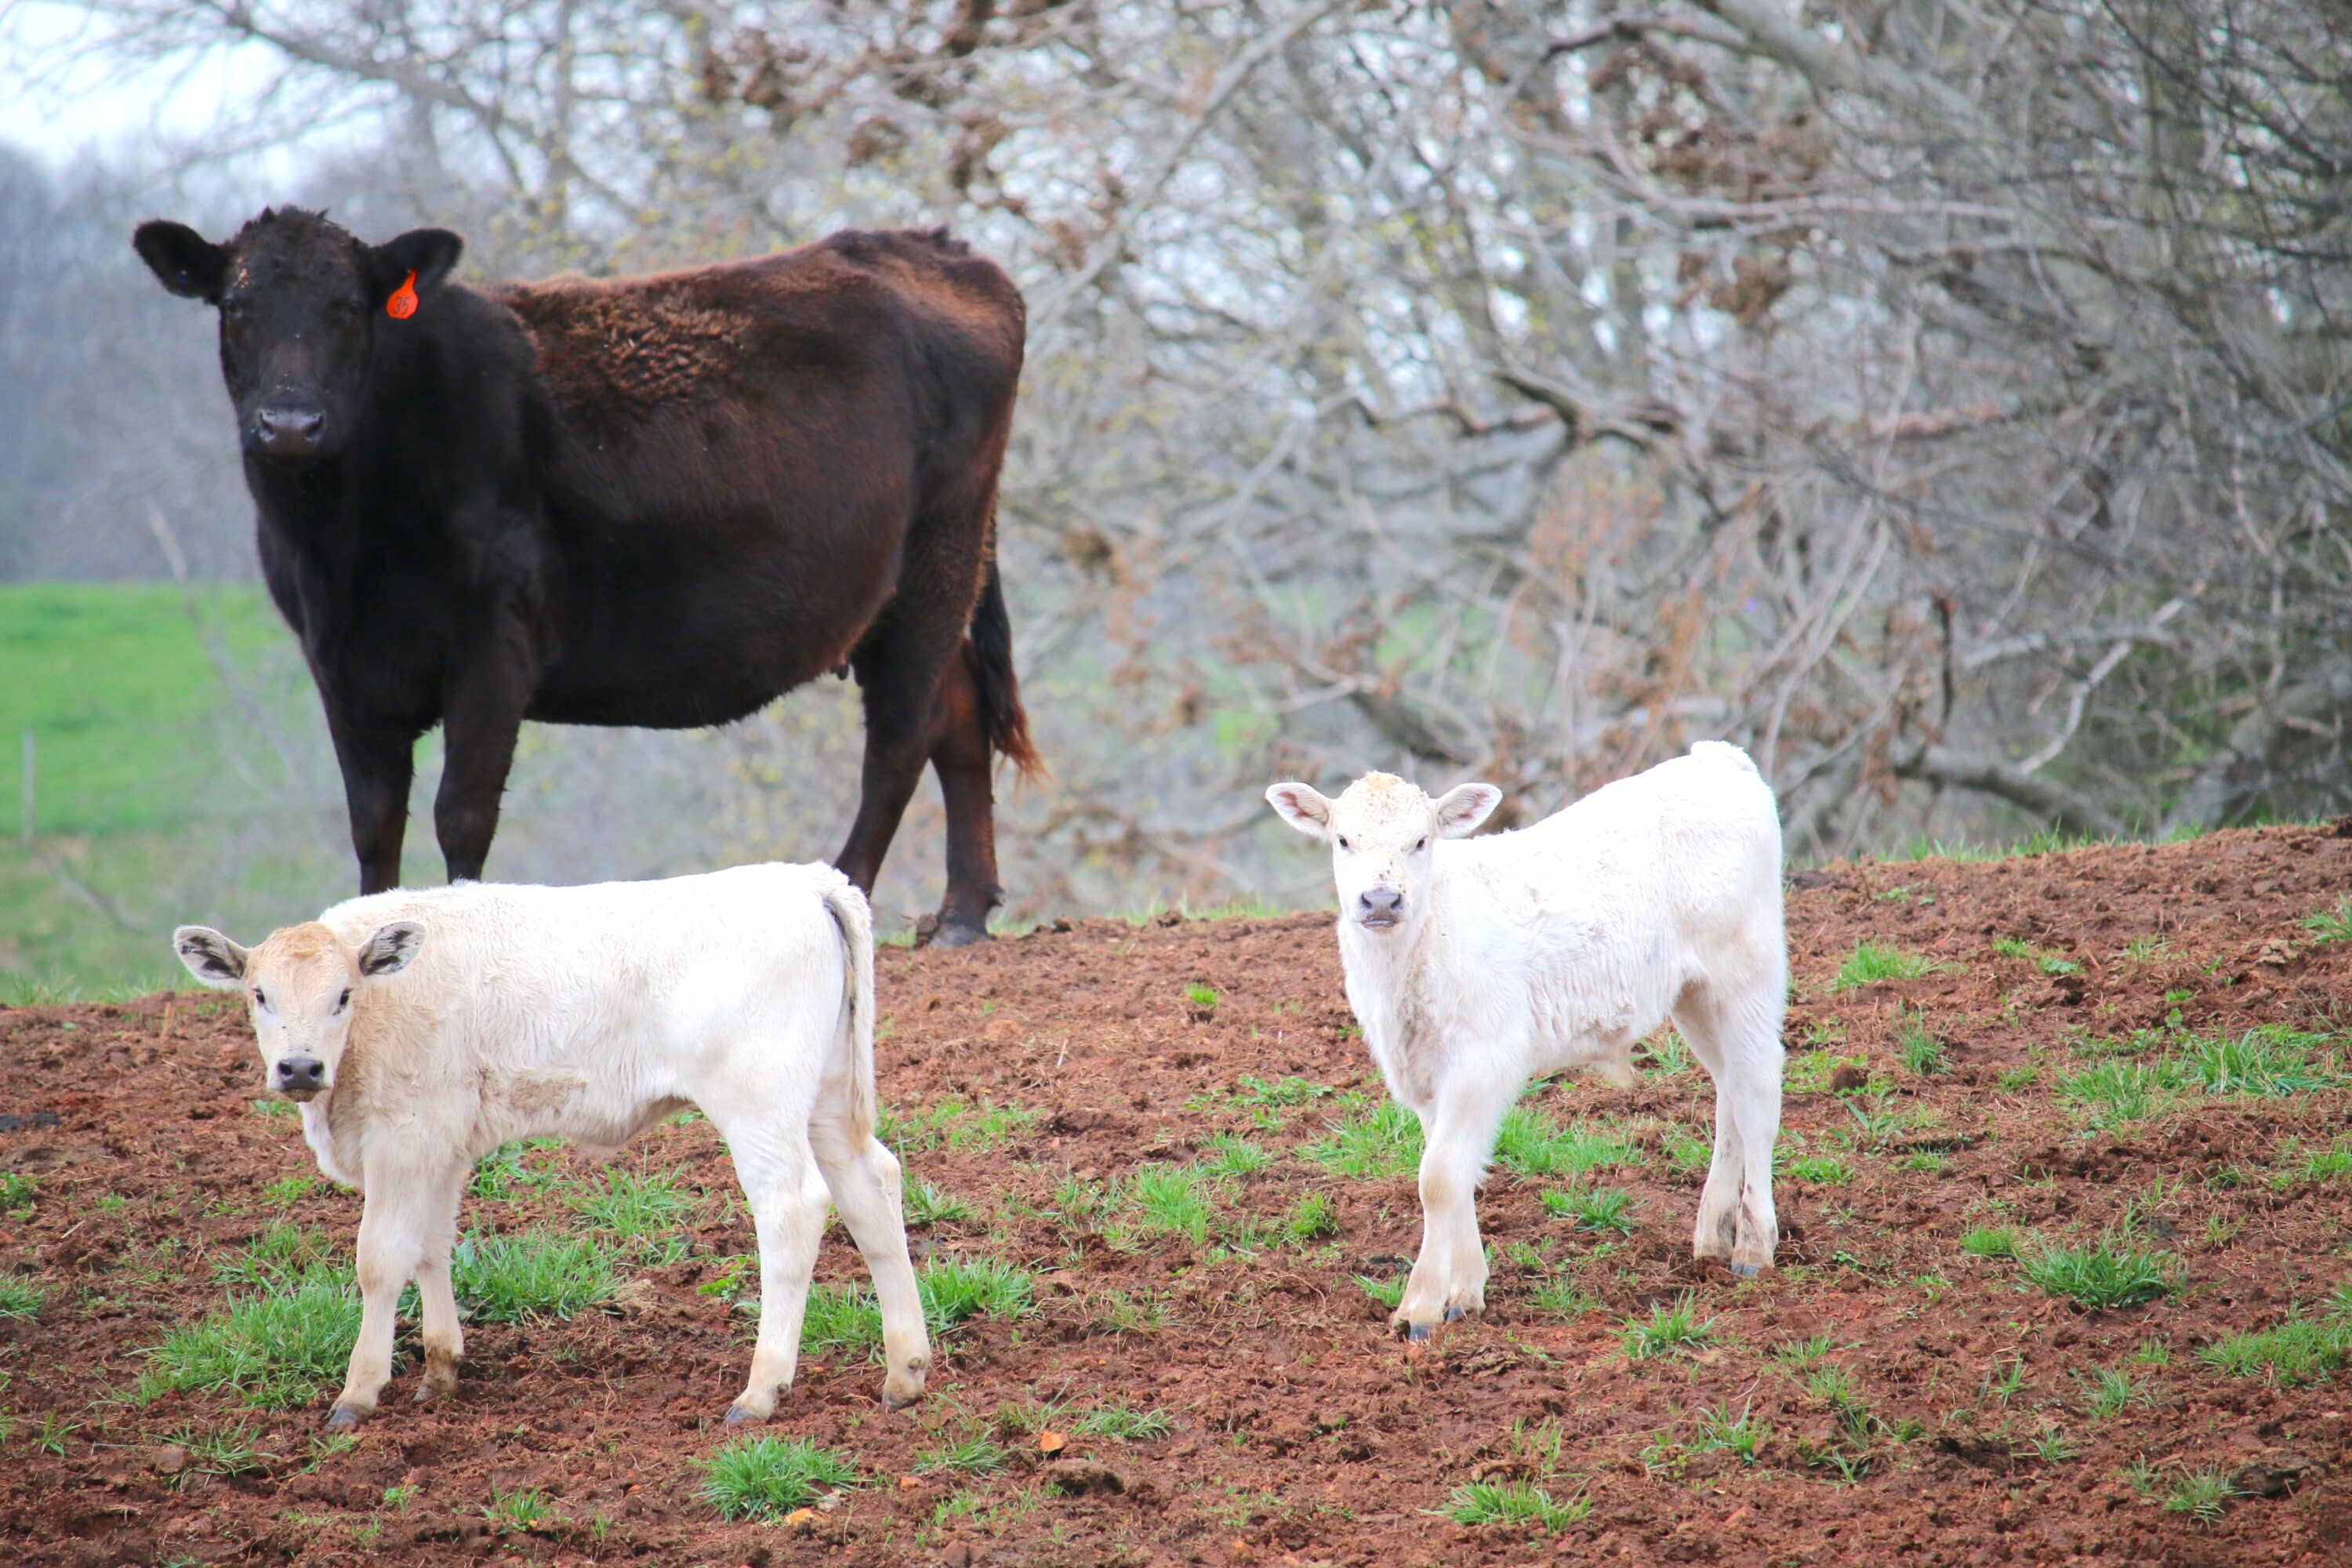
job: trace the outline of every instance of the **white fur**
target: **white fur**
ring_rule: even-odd
[[[365,1194],[357,1252],[364,1320],[333,1419],[343,1425],[372,1410],[391,1372],[394,1301],[412,1274],[419,1283],[428,1373],[418,1398],[451,1388],[463,1345],[447,1275],[459,1198],[474,1161],[510,1140],[556,1134],[609,1147],[686,1102],[702,1108],[726,1140],[751,1208],[761,1250],[762,1312],[749,1382],[730,1418],[765,1418],[793,1377],[806,1295],[830,1192],[873,1272],[885,1323],[887,1402],[911,1401],[921,1391],[929,1353],[903,1227],[899,1166],[874,1135],[873,942],[866,901],[837,871],[824,866],[762,865],[655,882],[556,888],[477,884],[360,897],[247,951],[198,927],[175,938],[190,970],[207,984],[247,990],[268,1076],[288,1058],[325,1063],[328,1084],[302,1106],[304,1133],[325,1173]]]
[[[1671,1017],[1717,1088],[1714,1161],[1699,1205],[1693,1249],[1750,1275],[1771,1264],[1778,1239],[1769,1155],[1779,1129],[1787,972],[1777,802],[1744,752],[1726,743],[1701,742],[1688,754],[1603,787],[1527,830],[1463,839],[1500,797],[1489,785],[1464,785],[1434,802],[1403,781],[1371,773],[1333,802],[1301,784],[1276,784],[1267,797],[1290,825],[1331,844],[1341,905],[1339,939],[1349,998],[1389,1090],[1420,1117],[1427,1135],[1420,1178],[1425,1237],[1394,1321],[1420,1338],[1439,1318],[1481,1308],[1486,1273],[1474,1197],[1503,1114],[1531,1079],[1587,1066],[1629,1082],[1631,1047]],[[1393,895],[1395,925],[1368,928]]]

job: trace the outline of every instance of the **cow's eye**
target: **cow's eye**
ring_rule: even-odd
[[[1341,834],[1338,838],[1338,846],[1343,852],[1351,848],[1350,842],[1347,836]]]
[[[336,1012],[340,1013],[349,1005],[352,995],[351,990],[347,988],[342,991],[336,1005]]]
[[[253,993],[254,999],[257,1005],[264,1007],[268,1006],[267,997],[261,989],[256,988]]]
[[[1424,849],[1427,846],[1428,841],[1427,837],[1423,836],[1413,845],[1413,852],[1418,853]]]

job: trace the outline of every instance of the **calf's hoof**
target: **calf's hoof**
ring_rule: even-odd
[[[768,1417],[769,1413],[757,1411],[748,1408],[739,1402],[730,1406],[723,1422],[729,1427],[763,1423]]]
[[[1429,1342],[1433,1333],[1433,1324],[1408,1324],[1406,1336],[1409,1343],[1423,1343]]]
[[[1730,1270],[1735,1276],[1745,1279],[1759,1277],[1762,1271],[1762,1266],[1750,1262],[1734,1260],[1729,1264]]]
[[[323,1424],[326,1429],[331,1432],[348,1431],[357,1426],[370,1412],[340,1403],[331,1408]]]

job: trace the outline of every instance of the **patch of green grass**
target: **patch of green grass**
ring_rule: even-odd
[[[348,1272],[320,1265],[248,1294],[231,1293],[226,1302],[198,1321],[173,1331],[152,1353],[138,1387],[141,1398],[150,1401],[173,1391],[237,1391],[250,1406],[285,1410],[307,1404],[326,1387],[339,1385],[358,1332],[362,1307]]]
[[[252,1100],[249,1107],[253,1113],[268,1119],[279,1120],[294,1120],[299,1116],[299,1107],[294,1101],[279,1099],[269,1098]]]
[[[1100,1334],[1153,1334],[1166,1331],[1176,1320],[1167,1299],[1152,1293],[1135,1294],[1114,1290],[1091,1300],[1086,1311],[1087,1332]]]
[[[2190,1043],[2182,1065],[2189,1084],[2204,1089],[2208,1094],[2282,1097],[2333,1086],[2341,1077],[2315,1060],[2325,1038],[2273,1026],[2263,1026],[2247,1032],[2234,1040],[2219,1037],[2198,1037]]]
[[[1622,1189],[1575,1188],[1565,1191],[1546,1191],[1540,1195],[1544,1207],[1552,1217],[1571,1220],[1578,1228],[1628,1236],[1637,1228],[1632,1212],[1635,1203],[1632,1194]]]
[[[914,1468],[917,1474],[953,1474],[983,1475],[998,1472],[1010,1461],[1006,1449],[984,1434],[929,1449],[918,1457]]]
[[[1525,1178],[1562,1177],[1580,1179],[1594,1172],[1631,1164],[1636,1158],[1631,1134],[1622,1130],[1591,1127],[1580,1121],[1560,1125],[1536,1109],[1520,1103],[1506,1112],[1498,1130],[1494,1155],[1495,1161]]]
[[[1402,1275],[1390,1281],[1381,1281],[1361,1274],[1353,1275],[1354,1280],[1366,1295],[1381,1306],[1394,1311],[1400,1305],[1406,1280]]]
[[[2231,1376],[2266,1375],[2284,1387],[2324,1382],[2352,1355],[2352,1325],[2340,1321],[2316,1321],[2296,1316],[2273,1328],[2231,1336],[2200,1349],[2198,1360]]]
[[[919,1179],[904,1190],[907,1223],[918,1226],[968,1221],[972,1215],[968,1205],[929,1181]]]
[[[1785,1077],[1785,1092],[1791,1095],[1827,1093],[1832,1079],[1839,1068],[1847,1067],[1866,1069],[1869,1064],[1866,1058],[1837,1054],[1825,1047],[1800,1053],[1788,1060]]]
[[[214,1266],[213,1278],[217,1284],[252,1288],[268,1288],[330,1266],[334,1258],[334,1245],[326,1233],[289,1222],[274,1222],[240,1250],[226,1257]]]
[[[2139,1252],[2104,1242],[2085,1247],[2045,1247],[2022,1259],[2025,1278],[2049,1294],[2067,1298],[2088,1309],[2101,1310],[2133,1306],[2168,1295],[2179,1289],[2178,1262],[2166,1254]]]
[[[2080,1073],[2061,1079],[2058,1095],[2084,1108],[2094,1127],[2105,1127],[2144,1121],[2164,1110],[2179,1084],[2179,1071],[2168,1061],[2147,1062],[2116,1058],[2098,1062]]]
[[[2014,1230],[2007,1227],[1975,1227],[1964,1234],[1958,1242],[1962,1251],[1975,1257],[1998,1259],[2016,1259],[2020,1251],[2020,1237]]]
[[[1646,1320],[1628,1318],[1621,1327],[1621,1342],[1627,1358],[1639,1361],[1693,1352],[1711,1342],[1717,1334],[1716,1319],[1699,1320],[1694,1297],[1686,1292],[1673,1304],[1654,1307]]]
[[[36,1179],[15,1172],[0,1173],[0,1211],[13,1215],[29,1213],[36,1205],[38,1185]]]
[[[1179,1235],[1197,1247],[1206,1244],[1216,1212],[1211,1186],[1214,1177],[1198,1166],[1148,1166],[1135,1173],[1129,1186],[1129,1197],[1136,1210],[1138,1227],[1147,1233]]]
[[[530,1533],[551,1530],[564,1522],[564,1519],[542,1491],[529,1487],[504,1492],[493,1486],[490,1501],[481,1511],[495,1534]]]
[[[289,1206],[302,1200],[320,1189],[323,1184],[318,1177],[297,1175],[280,1179],[267,1185],[263,1193],[264,1201],[275,1206]]]
[[[1843,963],[1828,986],[1832,993],[1841,993],[1885,982],[1917,979],[1950,968],[1947,963],[1887,945],[1866,942],[1859,943]]]
[[[1666,1131],[1664,1141],[1664,1150],[1671,1164],[1679,1172],[1686,1175],[1702,1175],[1712,1166],[1713,1148],[1711,1142],[1678,1126],[1673,1126]]]
[[[2072,1462],[2078,1455],[2072,1442],[2060,1428],[2050,1426],[2029,1441],[2028,1449],[2037,1460],[2045,1465],[2053,1466]]]
[[[1996,937],[1991,942],[1992,951],[1999,956],[2032,961],[2042,973],[2056,975],[2076,973],[2082,968],[2080,963],[2050,953],[2032,944],[2011,938]]]
[[[1202,1163],[1211,1174],[1221,1177],[1242,1178],[1259,1172],[1271,1163],[1273,1155],[1260,1144],[1234,1134],[1219,1132],[1206,1140],[1204,1146],[1212,1155]]]
[[[2306,945],[2314,947],[2331,945],[2352,940],[2352,895],[2340,899],[2333,908],[2305,917],[2300,923],[2303,929],[2310,933]]]
[[[241,1423],[208,1431],[183,1428],[167,1439],[186,1450],[187,1461],[185,1473],[231,1478],[265,1473],[278,1456],[260,1450],[257,1445],[257,1433],[248,1425]]]
[[[1907,1069],[1916,1076],[1928,1077],[1939,1075],[1948,1070],[1949,1065],[1945,1047],[1927,1027],[1925,1012],[1905,1008],[1899,1013],[1896,1040],[1897,1051]]]
[[[1123,1406],[1104,1406],[1089,1411],[1076,1419],[1070,1429],[1075,1435],[1103,1437],[1127,1442],[1148,1441],[1169,1436],[1176,1428],[1173,1419],[1163,1410],[1139,1411]]]
[[[2128,1372],[2119,1369],[2095,1370],[2084,1382],[2085,1412],[2092,1419],[2103,1421],[2115,1418],[2134,1408],[2153,1405],[2154,1392],[2146,1384],[2134,1380]]]
[[[1281,1222],[1283,1231],[1294,1244],[1302,1246],[1337,1235],[1339,1228],[1336,1205],[1328,1194],[1311,1193],[1302,1196]]]
[[[1556,1273],[1546,1278],[1530,1292],[1529,1302],[1538,1310],[1559,1317],[1581,1317],[1599,1310],[1601,1305],[1598,1299],[1566,1274]]]
[[[1726,1404],[1703,1411],[1697,1419],[1696,1433],[1687,1447],[1693,1452],[1727,1451],[1748,1465],[1756,1463],[1769,1432],[1766,1424],[1753,1418],[1746,1406],[1735,1419]]]
[[[1847,1162],[1835,1156],[1818,1154],[1793,1158],[1787,1163],[1787,1173],[1794,1179],[1816,1185],[1843,1185],[1852,1182],[1853,1173]]]
[[[700,1497],[727,1520],[779,1519],[797,1509],[810,1506],[825,1491],[856,1486],[860,1479],[849,1457],[803,1439],[761,1435],[728,1443],[708,1459]]]
[[[917,1282],[928,1329],[934,1338],[942,1338],[957,1326],[980,1317],[1009,1321],[1025,1316],[1034,1310],[1034,1275],[992,1258],[934,1258],[918,1270]],[[809,1289],[805,1304],[802,1337],[803,1352],[843,1351],[878,1357],[884,1344],[879,1304],[869,1289],[855,1285],[817,1285]]]
[[[1643,1070],[1659,1077],[1675,1077],[1693,1068],[1695,1058],[1686,1043],[1677,1030],[1668,1029],[1646,1043]]]
[[[37,1317],[47,1300],[47,1288],[37,1280],[20,1277],[0,1278],[0,1321],[30,1321]]]
[[[476,1165],[469,1187],[472,1196],[484,1201],[501,1201],[513,1197],[519,1191],[534,1191],[550,1186],[561,1179],[559,1173],[526,1163],[528,1155],[561,1147],[559,1139],[539,1138],[506,1144],[482,1156]]]
[[[1423,1152],[1423,1131],[1417,1118],[1405,1107],[1389,1099],[1366,1106],[1359,1097],[1357,1105],[1345,1116],[1328,1123],[1326,1137],[1303,1148],[1302,1154],[1336,1175],[1353,1180],[1378,1181],[1414,1175]]]
[[[610,1299],[620,1284],[614,1254],[593,1238],[540,1231],[498,1235],[468,1234],[457,1243],[450,1260],[453,1291],[477,1321],[516,1322],[564,1319]]]
[[[2307,1181],[2338,1181],[2352,1177],[2352,1138],[2339,1138],[2328,1150],[2301,1155],[2301,1164],[2294,1173]]]
[[[668,1174],[631,1173],[616,1167],[606,1167],[603,1186],[573,1192],[565,1198],[568,1205],[608,1241],[643,1245],[675,1234],[688,1224],[700,1198],[681,1187]]]
[[[926,1110],[900,1119],[885,1110],[880,1117],[876,1134],[900,1154],[939,1148],[978,1152],[1000,1145],[1037,1121],[1036,1111],[1013,1103],[999,1105],[983,1100],[974,1104],[950,1096]]]
[[[2216,1523],[2224,1514],[2231,1500],[2240,1495],[2228,1472],[2218,1468],[2181,1473],[2174,1481],[2162,1503],[2166,1510],[2186,1514],[2201,1523]]]
[[[1212,987],[1199,983],[1187,985],[1185,993],[1186,999],[1193,1007],[1205,1010],[1213,1009],[1220,1000],[1219,994]]]
[[[1832,1336],[1826,1331],[1802,1339],[1785,1341],[1773,1347],[1770,1352],[1774,1360],[1795,1372],[1801,1372],[1823,1361],[1835,1349]]]
[[[1479,1481],[1458,1487],[1442,1514],[1463,1526],[1509,1525],[1536,1526],[1550,1533],[1561,1531],[1589,1516],[1591,1500],[1580,1495],[1564,1503],[1555,1500],[1549,1492],[1528,1481]]]

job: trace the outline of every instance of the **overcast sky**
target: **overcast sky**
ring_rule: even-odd
[[[170,144],[189,142],[215,122],[243,85],[264,79],[268,63],[259,46],[216,51],[192,67],[130,71],[97,54],[90,46],[100,34],[79,6],[44,0],[0,0],[0,140],[35,153],[55,168],[84,152],[96,152],[110,162],[142,163]]]

